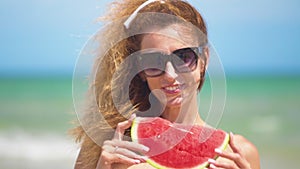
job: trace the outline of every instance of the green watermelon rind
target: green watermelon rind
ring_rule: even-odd
[[[133,142],[138,142],[137,132],[138,126],[138,122],[140,118],[138,117],[136,117],[133,121],[131,128],[131,137]],[[225,133],[225,138],[222,144],[218,149],[225,150],[227,147],[228,146],[230,137],[228,133]],[[146,160],[149,164],[158,169],[170,169],[170,168],[163,166],[157,163],[149,158],[149,159]],[[209,162],[204,162],[206,163],[201,163],[201,164],[189,169],[205,169],[209,164]],[[219,156],[215,156],[214,159],[217,159],[218,157]]]

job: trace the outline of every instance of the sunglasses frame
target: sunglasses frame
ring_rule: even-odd
[[[139,54],[137,60],[138,60],[138,64],[140,67],[141,63],[140,64],[141,60],[143,60],[144,57],[148,57],[144,55],[149,55],[154,54],[152,55],[159,54],[163,57],[164,57],[164,67],[163,65],[164,70],[157,68],[153,68],[160,70],[160,73],[154,75],[150,75],[146,73],[145,68],[143,71],[144,75],[148,77],[156,77],[160,76],[165,73],[166,64],[167,62],[171,62],[173,66],[177,73],[188,73],[194,71],[197,67],[199,58],[202,58],[205,64],[206,60],[206,59],[204,55],[203,54],[203,49],[207,46],[200,46],[198,47],[191,47],[181,48],[174,51],[170,54],[166,54],[162,52],[158,51],[154,52],[144,53]],[[195,66],[192,68],[191,69],[189,65],[186,71],[179,70],[178,65],[177,66],[174,62],[174,57],[177,56],[177,59],[184,63],[181,59],[177,54],[184,50],[188,50],[190,49],[195,55],[195,63],[193,63],[191,64]],[[149,69],[151,69],[150,67]]]

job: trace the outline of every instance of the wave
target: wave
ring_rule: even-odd
[[[0,131],[0,168],[39,168],[43,167],[50,168],[55,164],[55,168],[73,168],[74,163],[79,150],[78,146],[74,143],[72,139],[62,135],[53,133],[35,134],[28,132],[17,130],[12,131]]]

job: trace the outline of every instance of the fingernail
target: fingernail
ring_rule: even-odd
[[[151,149],[150,148],[146,146],[143,146],[142,149],[147,152]]]
[[[134,162],[137,164],[138,164],[142,161],[139,160],[136,160],[135,158]]]
[[[233,132],[230,132],[230,142],[233,142],[234,138],[234,136]]]
[[[215,150],[216,153],[221,154],[222,154],[222,150],[221,150],[217,148]]]
[[[208,159],[209,164],[210,163],[216,163],[216,160],[212,159]],[[211,164],[211,165],[212,165],[213,164]]]
[[[132,121],[135,117],[136,119],[136,114],[135,113],[131,115],[129,119],[129,121]]]
[[[215,168],[213,169],[217,168],[215,165],[211,164],[210,165],[209,164],[210,168]]]
[[[147,160],[149,158],[146,156],[141,156],[142,159]]]
[[[143,156],[139,157],[143,160],[140,161],[146,162],[148,158],[149,157]]]

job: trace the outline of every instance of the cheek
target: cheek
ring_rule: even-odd
[[[160,87],[160,82],[158,78],[146,78],[148,85],[149,89],[152,91],[154,89],[159,89]]]
[[[187,84],[191,84],[189,85],[193,84],[197,84],[197,87],[200,82],[201,78],[200,71],[195,71],[186,76],[184,78],[185,81],[189,83]]]
[[[198,66],[196,70],[192,72],[192,74],[194,81],[198,83],[199,81],[200,83],[201,77],[201,70],[199,69],[201,69],[199,65]]]
[[[201,74],[200,70],[196,72],[195,75],[195,81],[200,82],[201,78]]]

